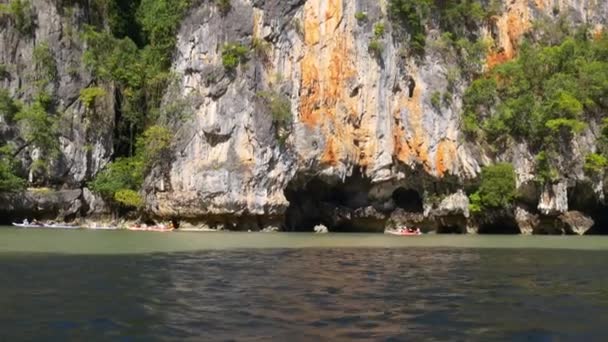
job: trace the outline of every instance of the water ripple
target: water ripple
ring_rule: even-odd
[[[288,341],[347,340],[467,340],[606,340],[608,336],[604,326],[608,319],[608,270],[605,266],[608,256],[607,252],[533,250],[404,249],[367,249],[242,250],[115,256],[0,256],[0,308],[0,336],[3,340],[60,339],[191,340]]]

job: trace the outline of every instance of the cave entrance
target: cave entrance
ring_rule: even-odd
[[[503,217],[490,222],[481,224],[478,230],[478,234],[499,235],[516,235],[521,233],[519,226],[514,218],[507,217]]]
[[[441,225],[437,230],[437,234],[463,234],[465,233],[465,229],[457,225]]]
[[[392,197],[396,207],[403,209],[407,212],[419,213],[423,212],[423,202],[421,197],[417,191],[411,189],[399,188],[393,192]]]
[[[341,182],[331,183],[326,182],[318,177],[313,178],[304,183],[292,182],[285,191],[285,195],[290,204],[285,215],[285,227],[287,231],[312,232],[315,226],[321,224],[325,226],[332,232],[383,232],[387,218],[382,214],[374,210],[368,195],[371,188],[371,182],[359,174],[359,172]]]
[[[591,183],[587,182],[579,182],[573,187],[568,189],[568,206],[569,210],[581,211],[582,212],[588,212],[596,210],[600,205],[600,204],[596,197],[595,192]]]
[[[608,206],[598,206],[592,213],[591,217],[593,218],[594,222],[593,226],[584,234],[587,235],[608,235]]]

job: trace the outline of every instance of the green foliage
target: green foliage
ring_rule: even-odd
[[[518,58],[494,68],[487,76],[472,83],[465,94],[463,120],[465,131],[472,137],[482,137],[492,142],[501,138],[509,138],[528,141],[535,149],[548,150],[554,148],[558,138],[565,134],[572,136],[581,133],[587,126],[586,121],[597,115],[603,109],[608,108],[605,94],[608,93],[608,63],[606,59],[608,48],[606,35],[596,40],[588,40],[584,34],[565,38],[555,45],[544,45],[545,40],[539,39],[540,43],[527,41],[522,44]]]
[[[379,22],[375,24],[373,30],[375,39],[379,39],[383,37],[385,33],[385,25],[383,22]]]
[[[117,123],[117,132],[114,144],[116,154],[124,156],[133,156],[135,149],[136,137],[144,131],[147,126],[153,125],[159,111],[164,90],[171,79],[170,66],[176,38],[176,32],[183,16],[191,4],[192,0],[95,0],[95,7],[107,15],[110,31],[100,30],[101,26],[85,28],[83,35],[87,48],[83,58],[85,64],[99,80],[111,82],[116,86],[120,108],[120,119]]]
[[[34,10],[29,0],[10,0],[8,4],[0,4],[0,14],[4,14],[9,16],[12,20],[13,24],[18,31],[23,34],[32,34],[35,27],[36,15]]]
[[[414,54],[419,55],[424,53],[426,42],[426,33],[424,25],[424,21],[429,15],[433,6],[433,0],[389,0],[388,7],[388,11],[389,17],[393,23],[395,23],[399,34],[407,39]]]
[[[440,110],[441,108],[441,99],[442,97],[440,92],[436,91],[432,93],[431,98],[431,103],[433,107],[437,110]]]
[[[145,49],[148,50],[145,54],[152,56],[152,60],[148,60],[147,64],[155,63],[157,67],[166,69],[170,67],[171,61],[171,57],[177,38],[175,34],[181,22],[181,19],[190,6],[191,0],[141,0],[136,12],[136,20],[140,27],[146,43]]]
[[[19,104],[15,102],[9,93],[7,89],[2,88],[0,91],[0,115],[4,120],[8,122],[12,122],[13,118],[14,118],[15,114],[19,112],[20,108]]]
[[[599,154],[593,153],[588,155],[587,155],[585,160],[584,169],[585,173],[590,174],[601,174],[605,169],[608,165],[608,158]]]
[[[33,53],[33,61],[36,71],[35,80],[35,84],[41,89],[45,87],[49,84],[55,81],[58,75],[56,62],[53,54],[47,42],[39,42],[35,47]]]
[[[559,118],[557,119],[553,119],[549,120],[545,123],[546,127],[550,130],[551,134],[562,132],[564,130],[571,134],[578,134],[582,132],[587,126],[585,123],[574,119]]]
[[[13,192],[21,190],[24,188],[26,183],[24,179],[21,178],[15,174],[15,169],[14,165],[15,163],[12,156],[13,152],[9,146],[5,145],[0,147],[0,192]]]
[[[15,115],[14,119],[21,124],[22,137],[26,140],[26,144],[31,145],[37,148],[42,152],[40,160],[45,165],[49,161],[57,157],[59,153],[58,128],[57,118],[53,114],[49,112],[50,100],[47,94],[43,93],[38,95],[36,99],[32,104],[22,107],[20,111]]]
[[[482,78],[473,82],[470,87],[466,90],[465,95],[463,100],[464,104],[464,132],[472,135],[477,133],[480,128],[478,118],[484,118],[490,116],[491,111],[497,99],[497,84],[495,78]]]
[[[470,210],[475,213],[489,208],[496,209],[505,208],[511,205],[516,196],[516,177],[514,169],[512,165],[507,163],[501,163],[482,168],[481,178],[481,182],[478,190],[469,197],[471,205]]]
[[[174,135],[165,127],[157,125],[153,125],[146,130],[137,140],[137,157],[141,159],[144,163],[143,165],[148,169],[154,165],[154,164],[162,159],[169,159],[168,153],[170,150],[171,143]]]
[[[113,201],[117,192],[124,190],[129,190],[136,191],[140,188],[144,178],[143,173],[143,163],[140,158],[133,157],[129,158],[120,158],[109,164],[97,175],[93,181],[89,183],[89,187],[95,192],[99,194],[106,200]]]
[[[290,124],[293,119],[291,109],[291,103],[289,99],[285,96],[279,93],[272,91],[263,91],[258,93],[258,95],[265,103],[269,109],[274,122],[282,124]]]
[[[80,91],[80,99],[87,109],[91,109],[94,108],[96,100],[101,97],[105,97],[107,93],[106,90],[100,87],[88,87]]]
[[[251,43],[251,47],[253,50],[256,56],[261,59],[265,59],[269,57],[268,56],[272,47],[271,43],[263,39],[259,38],[253,38]]]
[[[355,17],[357,21],[362,22],[366,21],[368,17],[366,13],[362,11],[358,11],[355,13]]]
[[[478,191],[474,193],[472,193],[469,197],[469,211],[473,214],[478,214],[482,212],[484,208],[481,201],[481,197]]]
[[[137,152],[135,156],[126,158],[119,158],[113,162],[107,165],[105,169],[97,175],[93,181],[89,183],[90,188],[107,200],[125,207],[138,208],[142,206],[143,202],[138,193],[143,182],[145,173],[156,163],[169,158],[169,153],[173,135],[166,127],[155,125],[148,128],[137,140]]]
[[[32,147],[40,151],[39,157],[30,164],[30,171],[37,173],[42,174],[47,172],[49,163],[57,158],[60,153],[59,145],[58,122],[58,117],[52,110],[52,97],[47,93],[43,91],[36,95],[32,103],[25,105],[18,105],[14,102],[8,104],[9,112],[14,114],[11,120],[19,123],[21,138],[26,142],[19,148]]]
[[[369,44],[368,47],[369,52],[373,54],[375,57],[379,58],[382,54],[384,50],[384,44],[380,41],[377,39],[372,39]]]
[[[546,151],[541,151],[536,157],[536,170],[535,168],[536,176],[536,181],[542,184],[553,183],[558,177],[558,172],[553,168],[550,156]]]
[[[6,64],[0,64],[0,80],[6,79],[10,78],[10,72],[9,72]]]
[[[410,54],[416,56],[422,56],[426,48],[426,30],[427,22],[432,21],[431,25],[437,22],[444,33],[437,41],[431,42],[439,49],[442,56],[447,59],[455,50],[457,59],[465,73],[475,74],[480,72],[482,68],[482,62],[488,47],[487,43],[480,40],[478,36],[479,29],[484,26],[491,17],[501,12],[501,2],[497,0],[484,1],[480,0],[465,0],[451,1],[429,0],[388,0],[388,15],[393,24],[395,34],[406,42],[410,49]]]
[[[231,0],[215,0],[215,3],[218,9],[222,15],[226,15],[232,9]]]
[[[141,208],[143,205],[143,200],[139,193],[133,190],[127,189],[119,189],[114,195],[113,200],[117,203],[125,207],[130,208]]]
[[[222,48],[222,63],[225,69],[229,71],[234,71],[238,65],[247,61],[249,52],[249,48],[239,43],[226,43]]]

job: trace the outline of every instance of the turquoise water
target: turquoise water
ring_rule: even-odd
[[[0,338],[7,341],[18,340],[239,341],[342,341],[346,340],[423,341],[603,341],[608,340],[608,240],[602,237],[427,236],[406,238],[373,234],[196,233],[162,233],[118,231],[54,231],[0,228]]]

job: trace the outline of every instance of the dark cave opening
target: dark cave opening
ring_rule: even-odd
[[[512,217],[501,217],[496,219],[491,222],[484,223],[480,225],[478,230],[478,234],[497,235],[516,235],[521,233],[519,226],[515,219]]]
[[[403,209],[408,212],[412,212],[419,213],[423,212],[423,202],[421,197],[417,191],[411,189],[399,188],[393,192],[392,197],[396,207]]]
[[[24,219],[28,219],[30,221],[34,219],[42,221],[50,219],[53,217],[50,215],[44,215],[40,213],[33,212],[30,210],[21,210],[17,209],[19,210],[0,211],[0,225],[10,226],[14,223],[21,223]]]
[[[463,234],[467,231],[461,227],[457,225],[440,225],[437,230],[437,234]]]
[[[287,187],[285,195],[290,204],[285,214],[285,227],[286,231],[307,232],[312,232],[315,226],[321,224],[327,227],[332,232],[383,232],[387,219],[385,215],[374,210],[368,195],[371,187],[371,182],[356,172],[355,174],[341,182],[326,182],[318,177],[313,178],[304,183],[294,182]]]
[[[573,187],[568,189],[568,206],[569,210],[574,210],[583,212],[587,212],[592,211],[599,207],[600,203],[596,197],[595,192],[591,183],[587,182],[579,182]]]
[[[593,225],[584,235],[608,235],[608,206],[599,205],[591,212],[591,216],[594,221]]]

